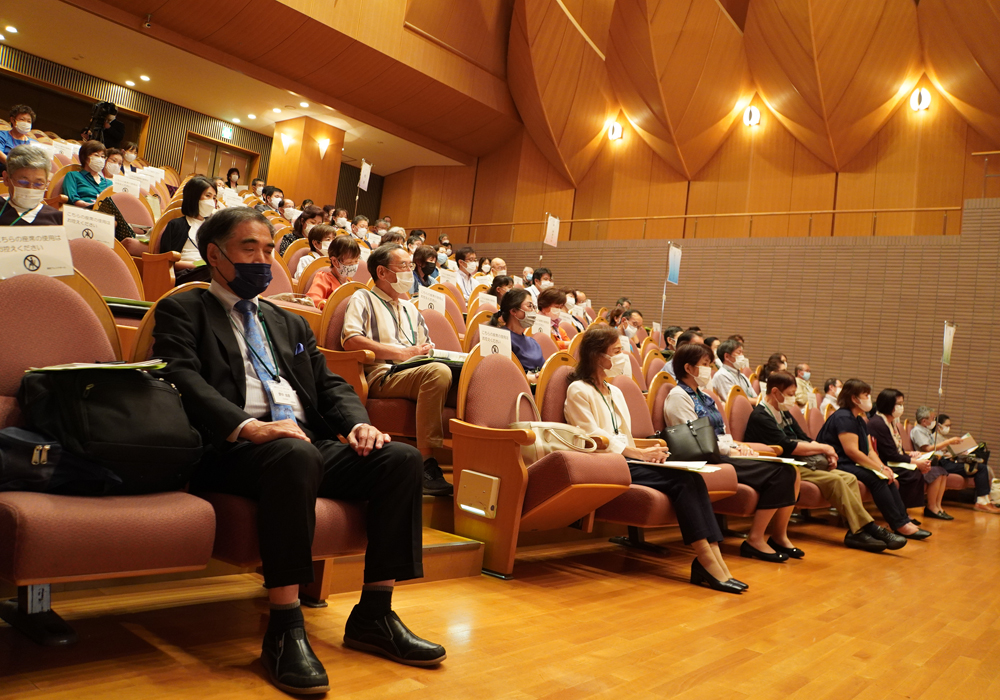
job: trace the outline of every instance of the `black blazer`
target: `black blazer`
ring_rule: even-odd
[[[161,233],[158,243],[158,253],[163,253],[171,251],[177,252],[181,252],[187,240],[190,227],[186,216],[181,216],[168,222]]]
[[[205,444],[225,448],[227,437],[250,416],[244,412],[246,379],[243,360],[229,316],[218,299],[208,289],[197,289],[161,299],[156,306],[152,357],[167,360],[167,367],[155,373],[177,387],[192,425],[201,433]],[[281,376],[287,379],[298,394],[305,410],[308,428],[317,439],[336,439],[338,435],[348,435],[355,425],[370,422],[365,408],[351,385],[328,370],[324,355],[317,350],[314,336],[305,320],[266,301],[261,301],[260,310],[276,354]]]

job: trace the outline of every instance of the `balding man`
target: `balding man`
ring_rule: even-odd
[[[500,257],[492,259],[490,264],[491,268],[491,273],[494,278],[507,275],[507,271],[506,262]]]

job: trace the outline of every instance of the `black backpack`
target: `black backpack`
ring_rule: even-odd
[[[104,492],[116,494],[137,494],[179,490],[187,484],[202,454],[200,433],[193,429],[183,408],[179,393],[174,386],[139,369],[104,369],[83,368],[54,371],[26,372],[17,397],[30,428],[57,442],[63,454],[107,470],[111,476]]]

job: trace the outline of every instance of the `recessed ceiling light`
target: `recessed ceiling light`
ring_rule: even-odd
[[[273,111],[275,113],[281,113],[282,110],[279,108],[274,108]]]
[[[256,115],[252,114],[248,114],[248,119],[256,119]]]
[[[304,108],[308,108],[309,107],[309,103],[305,102],[300,102],[300,106]]]
[[[0,41],[4,41],[5,40],[5,36],[1,34],[0,35]]]
[[[235,123],[240,123],[241,120],[238,118],[234,118],[231,120]]]
[[[14,34],[18,33],[18,31],[15,27],[11,26],[6,26],[5,29],[8,32]]]
[[[130,80],[126,80],[128,81],[125,81],[125,84],[130,87],[134,87],[135,86],[135,82]]]
[[[148,76],[144,75],[140,75],[140,79],[143,81],[149,81],[150,79]]]

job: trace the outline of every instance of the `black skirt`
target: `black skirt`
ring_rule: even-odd
[[[797,500],[795,493],[795,483],[797,472],[794,466],[782,463],[723,456],[722,461],[733,466],[739,483],[749,486],[759,494],[757,509],[775,509],[794,505]]]

